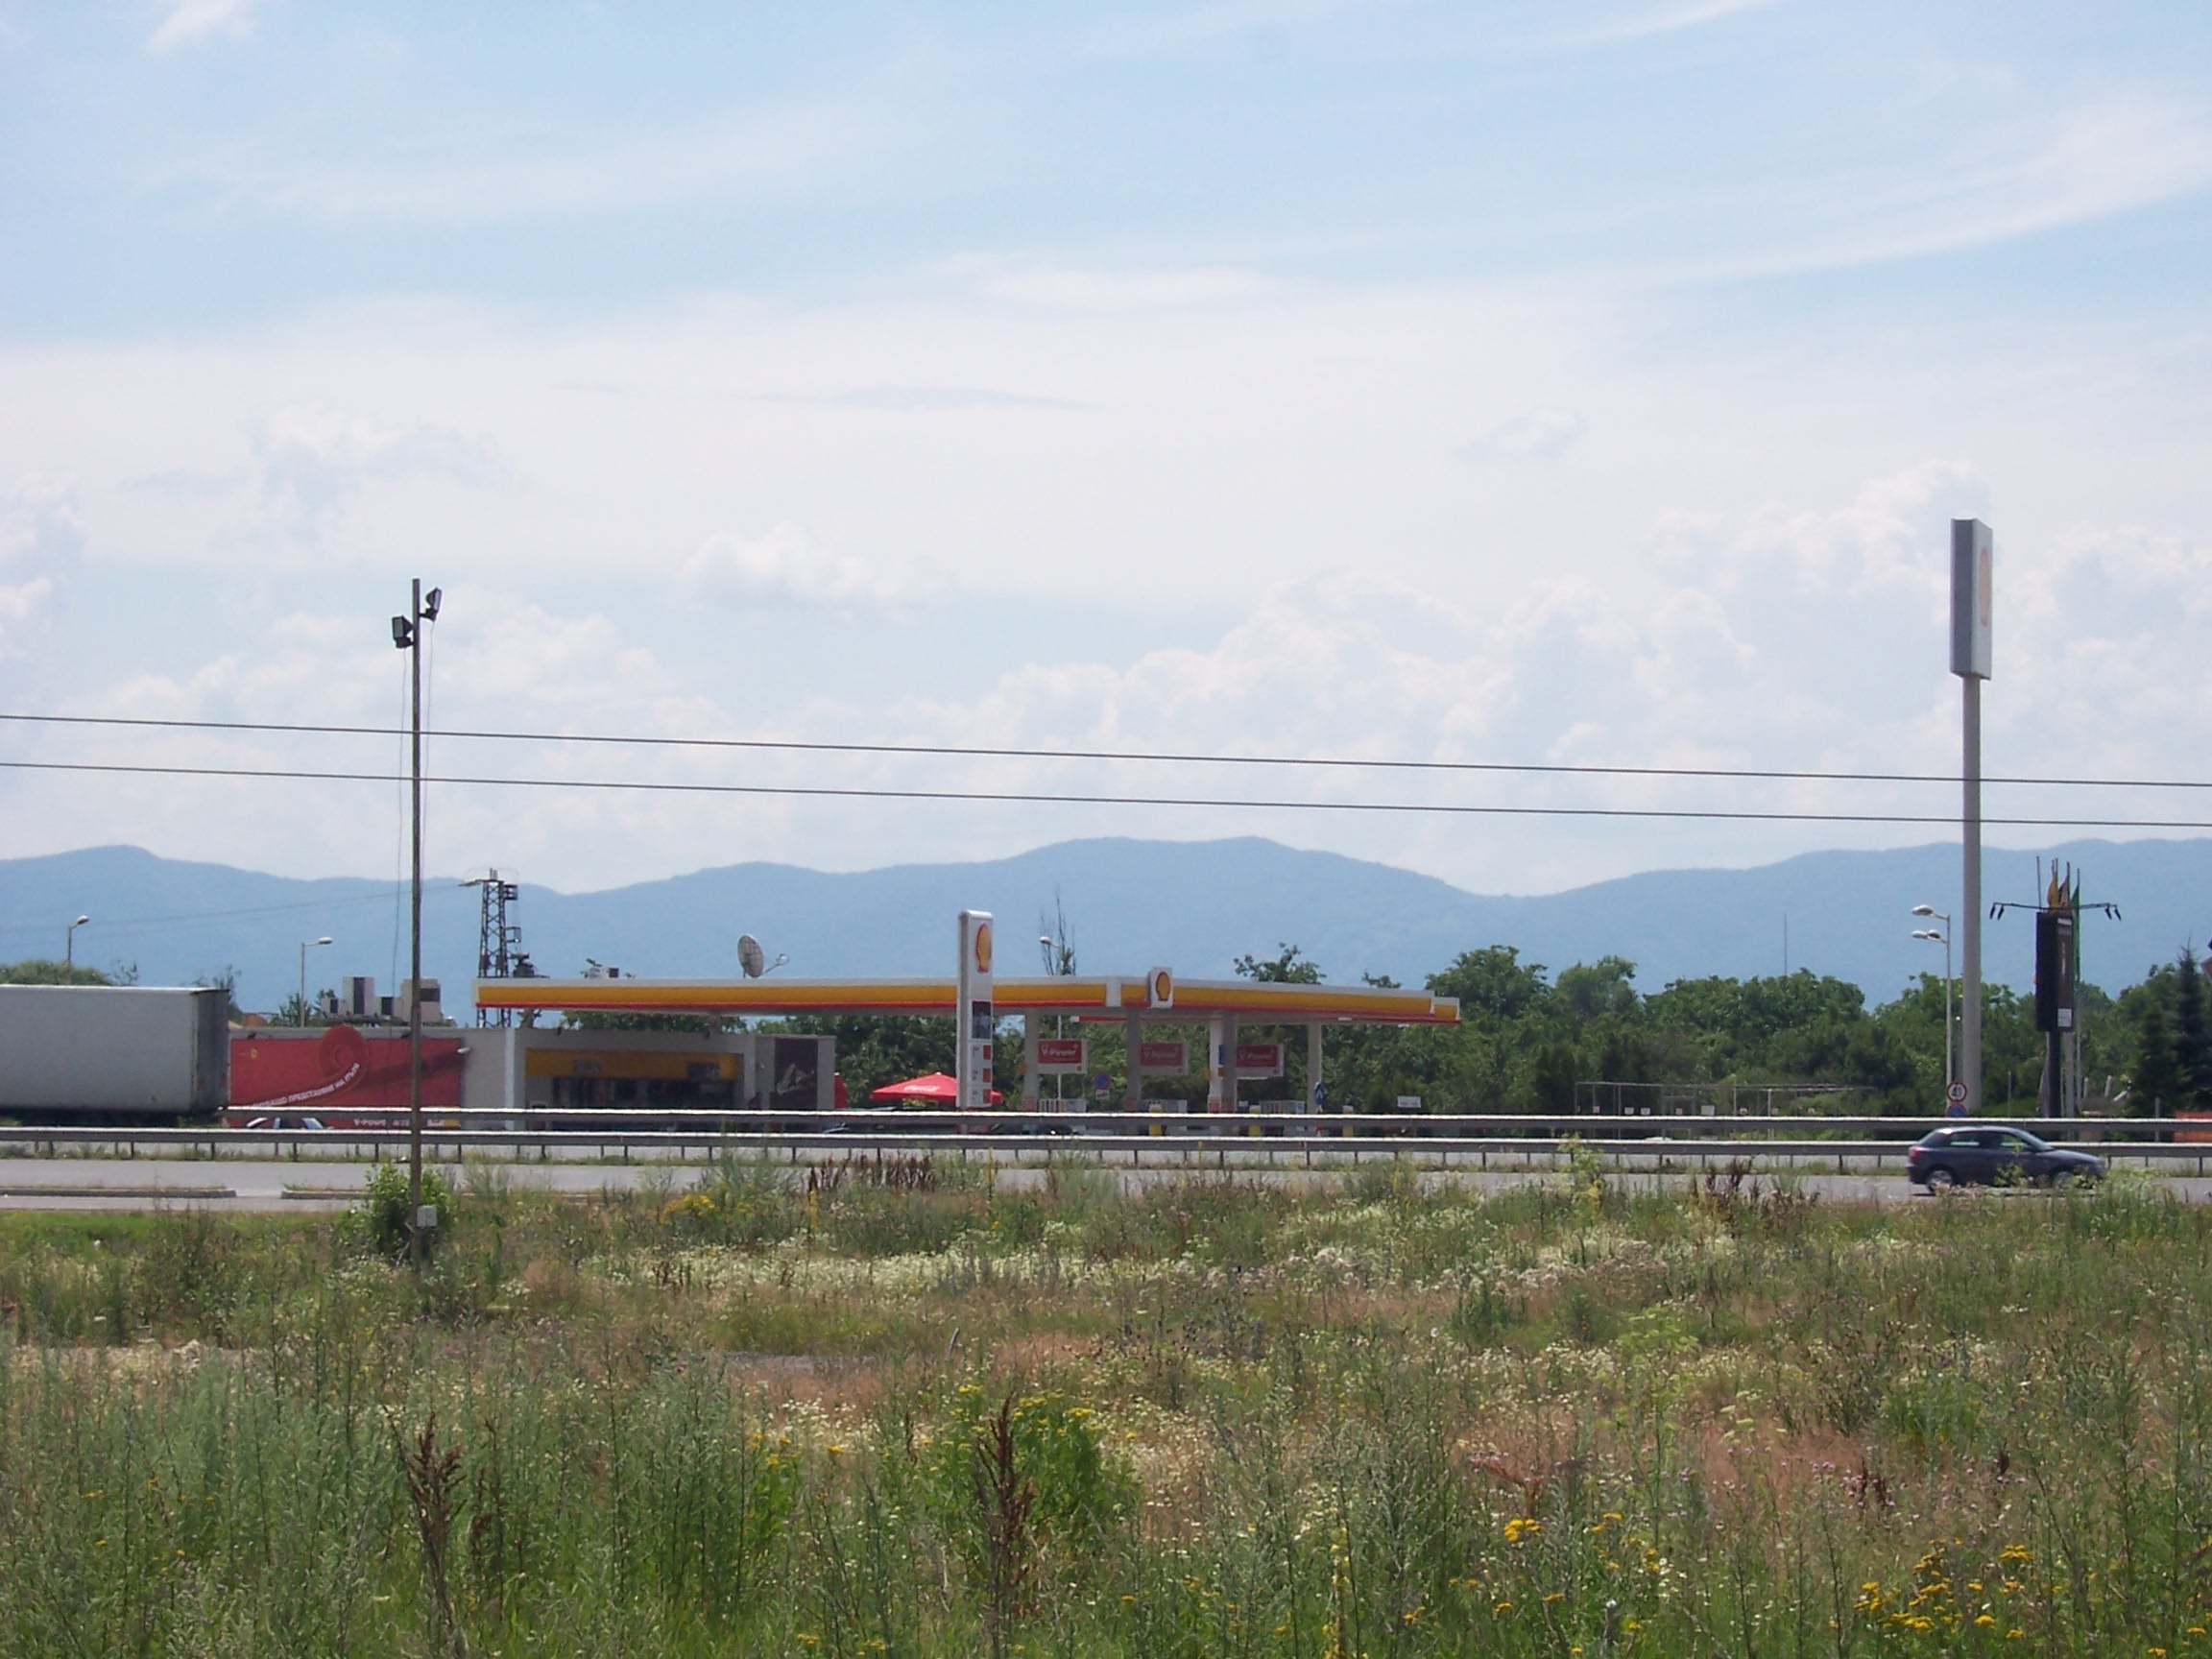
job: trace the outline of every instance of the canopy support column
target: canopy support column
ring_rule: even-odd
[[[1307,1074],[1306,1112],[1316,1114],[1322,1110],[1326,1097],[1323,1070],[1323,1024],[1318,1022],[1309,1022],[1307,1029]]]
[[[1039,1056],[1040,1016],[1032,1010],[1022,1015],[1023,1069],[1020,1108],[1025,1112],[1038,1112],[1040,1092]]]
[[[1220,1015],[1210,1022],[1210,1043],[1213,1049],[1209,1070],[1208,1111],[1212,1114],[1234,1113],[1236,1103],[1238,1023],[1235,1015]]]

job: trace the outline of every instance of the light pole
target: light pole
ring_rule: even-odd
[[[1924,903],[1912,907],[1911,915],[1937,920],[1944,926],[1939,929],[1915,929],[1911,936],[1918,940],[1942,943],[1945,950],[1944,992],[1945,996],[1945,1081],[1946,1102],[1956,1076],[1952,1009],[1952,981],[1951,928],[1953,918]]]
[[[412,873],[411,878],[411,974],[409,1001],[409,1245],[411,1259],[419,1269],[426,1255],[422,1210],[421,998],[421,907],[422,894],[421,707],[422,639],[424,625],[434,623],[441,608],[442,590],[434,588],[424,596],[420,577],[412,582],[410,613],[391,618],[394,646],[410,653],[411,686],[410,745]]]
[[[65,938],[65,972],[73,974],[73,951],[74,932],[78,927],[87,925],[90,920],[89,916],[81,914],[68,926]]]
[[[322,936],[312,941],[302,942],[300,947],[300,970],[297,1023],[303,1028],[307,1022],[307,1005],[305,999],[305,974],[306,952],[310,948],[327,946],[334,942],[329,936]]]

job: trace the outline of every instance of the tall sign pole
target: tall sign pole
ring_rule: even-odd
[[[1981,685],[1991,673],[1992,648],[1991,581],[1993,540],[1989,527],[1973,518],[1952,521],[1952,614],[1951,671],[1960,679],[1962,695],[1962,873],[1961,995],[1959,1074],[1966,1089],[1965,1112],[1979,1114],[1983,1103],[1982,1022],[1982,969],[1983,965]]]
[[[958,917],[959,967],[956,981],[958,1038],[956,1048],[956,1106],[961,1111],[988,1110],[993,1079],[996,1023],[993,988],[993,919],[990,913],[963,910]]]

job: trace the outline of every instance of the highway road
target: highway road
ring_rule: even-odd
[[[0,1158],[0,1210],[123,1211],[189,1206],[217,1211],[306,1213],[341,1209],[361,1190],[372,1164],[351,1160],[240,1158]],[[534,1162],[480,1166],[497,1172],[512,1187],[582,1196],[633,1190],[649,1183],[684,1191],[706,1172],[699,1163]],[[1800,1174],[1799,1187],[1829,1201],[1891,1203],[1931,1201],[1895,1172],[1828,1173]],[[1455,1170],[1422,1172],[1425,1187],[1448,1183],[1490,1192],[1560,1177],[1546,1170]],[[1124,1166],[1113,1170],[1126,1190],[1194,1179],[1220,1179],[1220,1172],[1209,1166]],[[1343,1172],[1254,1166],[1234,1170],[1236,1178],[1300,1186],[1331,1184]],[[1044,1166],[1001,1164],[996,1176],[1004,1190],[1034,1189],[1047,1178]],[[2165,1179],[2164,1188],[2185,1202],[2212,1200],[2212,1179],[2193,1176]],[[1684,1188],[1698,1179],[1695,1175],[1633,1173],[1613,1177],[1624,1186]],[[462,1190],[462,1170],[444,1165],[446,1178]]]

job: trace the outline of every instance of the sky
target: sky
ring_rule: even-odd
[[[2212,728],[2212,12],[2200,6],[1656,0],[1227,0],[1207,4],[415,7],[278,0],[0,1],[0,711],[392,726],[407,671],[388,630],[414,576],[442,589],[426,718],[437,729],[1435,761],[1955,773],[1960,691],[1946,671],[1948,519],[1978,515],[1996,529],[1996,675],[1985,689],[1986,768],[1999,776],[2200,779]],[[1941,839],[1940,824],[1674,820],[1374,811],[1374,804],[1952,815],[1956,785],[1646,780],[442,740],[434,776],[1294,800],[1302,808],[991,803],[443,785],[430,794],[427,861],[582,890],[757,857],[832,869],[995,856],[1074,835],[1262,835],[1416,868],[1479,892],[1544,892],[1635,871]],[[115,842],[292,875],[390,875],[401,854],[402,802],[392,785],[0,769],[0,857]],[[0,759],[391,772],[395,740],[0,724]],[[1996,786],[1989,815],[2212,821],[2203,792]],[[1995,845],[2048,846],[2077,830],[1993,824]]]

